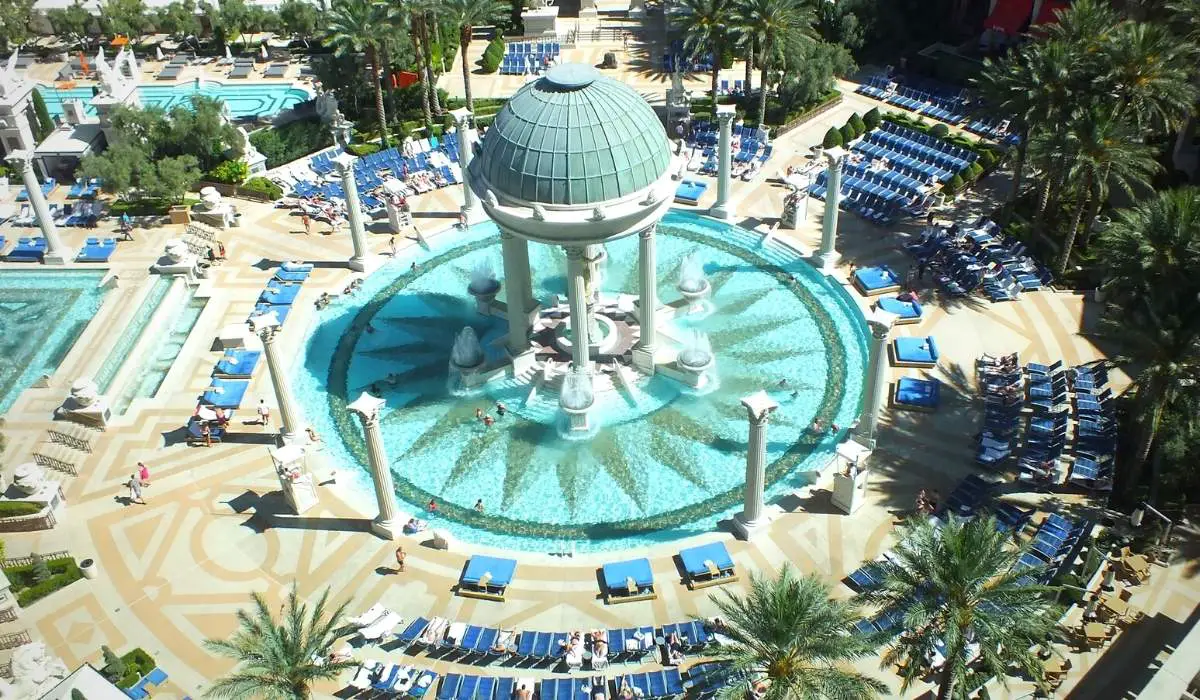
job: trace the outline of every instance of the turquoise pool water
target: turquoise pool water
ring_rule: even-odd
[[[172,286],[172,278],[168,276],[158,276],[117,342],[93,377],[101,393],[107,393],[118,372],[130,358],[130,354],[155,312],[159,307]]]
[[[139,372],[122,386],[120,390],[112,399],[112,409],[116,415],[123,415],[136,398],[152,398],[157,394],[165,379],[207,303],[207,299],[188,298],[167,330],[166,334],[152,352],[148,358],[144,358]]]
[[[283,83],[248,83],[224,84],[209,80],[199,90],[195,82],[172,85],[143,85],[136,87],[142,106],[158,106],[168,110],[176,106],[186,103],[190,96],[197,93],[219,99],[227,105],[232,116],[236,118],[251,116],[272,115],[309,99],[311,95],[306,90]],[[63,100],[78,99],[84,101],[86,113],[95,116],[95,111],[88,103],[93,95],[92,87],[79,87],[63,90],[52,87],[43,86],[38,88],[51,116],[61,116],[63,112]]]
[[[369,490],[361,427],[343,408],[373,383],[380,383],[387,403],[381,422],[399,497],[415,511],[435,497],[441,509],[433,526],[447,528],[465,540],[501,547],[546,551],[563,541],[574,541],[581,550],[611,550],[710,531],[718,520],[740,510],[748,428],[741,397],[768,388],[780,405],[768,429],[769,497],[805,485],[808,474],[832,455],[834,438],[811,436],[806,429],[816,417],[846,425],[858,414],[866,359],[866,330],[853,302],[788,248],[774,243],[762,248],[756,235],[690,214],[671,212],[656,236],[660,299],[675,301],[681,259],[690,254],[698,255],[713,287],[714,312],[701,320],[679,319],[708,333],[717,359],[718,388],[700,396],[659,374],[632,392],[599,392],[592,416],[602,427],[590,441],[560,439],[556,394],[527,400],[529,388],[509,379],[490,383],[479,396],[458,398],[447,391],[448,359],[454,336],[467,324],[477,332],[488,355],[497,356],[506,328],[503,320],[478,314],[466,289],[472,269],[485,258],[500,270],[499,234],[490,222],[441,239],[433,250],[398,259],[371,276],[356,295],[322,310],[309,331],[304,359],[294,370],[299,398],[336,461],[358,465],[356,477]],[[565,257],[560,248],[529,245],[536,297],[565,294]],[[610,243],[604,291],[637,292],[637,237]],[[512,410],[489,429],[473,418],[476,408],[490,409],[501,400]],[[471,508],[482,497],[487,512],[481,516]],[[398,380],[394,388],[381,381],[391,374]]]
[[[94,271],[25,272],[5,270],[0,272],[0,414],[5,413],[21,393],[43,375],[52,374],[99,309],[106,292],[98,286],[106,273],[102,270]]]

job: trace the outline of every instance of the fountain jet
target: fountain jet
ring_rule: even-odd
[[[456,337],[450,353],[448,387],[450,392],[456,395],[462,395],[482,383],[483,378],[481,372],[486,360],[482,346],[476,333],[470,326],[465,326]]]
[[[707,335],[698,331],[693,331],[678,354],[676,365],[684,376],[685,381],[696,389],[704,389],[712,380],[711,371],[715,364],[715,360],[710,341]]]
[[[567,419],[567,427],[563,437],[587,437],[594,434],[594,426],[589,424],[588,411],[593,406],[595,399],[592,384],[592,376],[586,372],[573,369],[564,376],[562,387],[560,391],[560,406]]]
[[[708,311],[706,299],[711,292],[711,286],[704,273],[702,263],[695,253],[689,253],[681,262],[680,279],[676,287],[688,304],[688,313],[693,314]]]

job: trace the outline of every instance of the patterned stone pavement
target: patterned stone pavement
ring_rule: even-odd
[[[239,202],[244,224],[222,236],[230,257],[199,289],[209,302],[156,398],[137,402],[82,458],[79,477],[66,477],[67,508],[55,530],[5,536],[10,556],[68,548],[77,558],[96,557],[102,570],[98,580],[78,582],[29,607],[18,621],[0,625],[0,633],[28,629],[71,664],[98,660],[100,643],[121,651],[141,645],[172,675],[158,698],[193,696],[231,665],[203,651],[201,639],[228,634],[250,591],[262,591],[275,606],[293,580],[306,597],[328,586],[337,599],[350,599],[353,613],[380,601],[410,619],[420,614],[521,629],[551,630],[664,623],[712,613],[709,593],[687,591],[672,556],[681,542],[649,548],[659,599],[608,607],[599,598],[596,569],[604,557],[521,554],[518,575],[503,604],[458,598],[451,591],[470,553],[484,550],[463,543],[448,552],[431,550],[418,538],[403,538],[410,567],[401,575],[390,570],[393,545],[367,533],[364,518],[373,515],[373,499],[341,482],[321,487],[319,505],[301,517],[279,515],[278,486],[266,451],[271,439],[256,426],[239,427],[227,443],[207,449],[185,447],[178,436],[219,354],[208,349],[218,328],[244,319],[277,260],[300,259],[322,263],[304,286],[281,343],[296,355],[314,300],[322,290],[337,294],[352,276],[341,264],[351,255],[348,236],[304,235],[298,219],[264,205]],[[1007,305],[936,303],[924,323],[898,332],[936,335],[945,357],[934,373],[950,387],[937,414],[886,412],[869,484],[868,505],[851,517],[838,514],[829,503],[828,482],[778,501],[783,513],[760,539],[748,545],[721,531],[694,539],[726,541],[739,570],[773,572],[786,562],[834,581],[889,547],[898,515],[910,507],[918,487],[949,489],[973,468],[971,439],[980,413],[969,392],[973,361],[982,352],[1020,351],[1024,360],[1084,362],[1104,356],[1088,334],[1097,311],[1080,295],[1044,290]],[[161,226],[138,232],[138,241],[122,244],[111,265],[120,282],[46,388],[27,390],[5,418],[9,465],[21,463],[45,439],[51,413],[74,378],[86,372],[112,347],[162,245],[179,227]],[[746,228],[775,221],[785,189],[767,179],[790,163],[800,163],[828,127],[870,106],[865,99],[849,94],[844,105],[779,140],[774,161],[757,180],[735,185],[739,219]],[[835,277],[843,285],[849,263],[908,265],[898,246],[912,230],[882,231],[844,213],[838,246],[845,258]],[[1185,621],[1200,598],[1200,590],[1181,565],[1159,569],[1133,600],[1156,620]],[[415,199],[416,222],[424,236],[450,236],[460,193],[444,190]],[[123,506],[121,484],[139,459],[150,465],[154,485],[146,490],[147,506]],[[817,244],[822,204],[811,202],[804,227],[788,237],[803,250]],[[1052,507],[1087,507],[1081,494],[1013,494],[1009,497]],[[252,383],[245,405],[275,400],[263,370]],[[1068,688],[1081,680],[1100,655],[1077,655]],[[399,652],[364,648],[362,658],[400,658]],[[386,248],[388,237],[377,223],[371,244],[376,251]],[[454,664],[424,657],[414,662],[445,671]],[[863,664],[895,687],[897,677]],[[73,244],[94,232],[66,231]],[[332,683],[320,689],[324,696],[342,687]],[[893,377],[924,371],[895,368]],[[503,675],[540,675],[505,668]],[[839,583],[837,595],[850,596],[850,589]],[[912,698],[929,688],[910,689]]]

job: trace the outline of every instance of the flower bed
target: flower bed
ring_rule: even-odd
[[[50,578],[38,583],[34,577],[35,563],[3,568],[4,572],[11,584],[11,589],[19,604],[24,607],[84,577],[74,558],[67,557],[62,559],[46,560],[46,564],[51,574]]]

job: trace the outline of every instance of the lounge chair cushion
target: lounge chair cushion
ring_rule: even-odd
[[[932,366],[936,364],[940,356],[933,336],[924,337],[906,337],[898,338],[893,341],[893,352],[897,364],[906,365]]]
[[[854,272],[854,281],[859,288],[868,293],[882,293],[898,289],[900,281],[899,276],[887,266],[869,267],[859,269]]]
[[[723,542],[714,542],[708,544],[681,550],[679,554],[686,572],[691,576],[716,575],[723,571],[733,571],[734,563]]]
[[[915,320],[921,318],[923,311],[922,305],[917,301],[902,301],[895,297],[886,297],[878,300],[877,305],[880,309],[897,315],[900,320]]]
[[[479,555],[473,555],[468,563],[462,578],[463,583],[473,584],[483,587],[489,586],[502,588],[507,586],[513,578],[517,562],[513,559],[509,559]]]
[[[902,377],[896,384],[895,400],[897,404],[930,409],[937,407],[940,399],[940,381],[920,379],[912,377]]]

